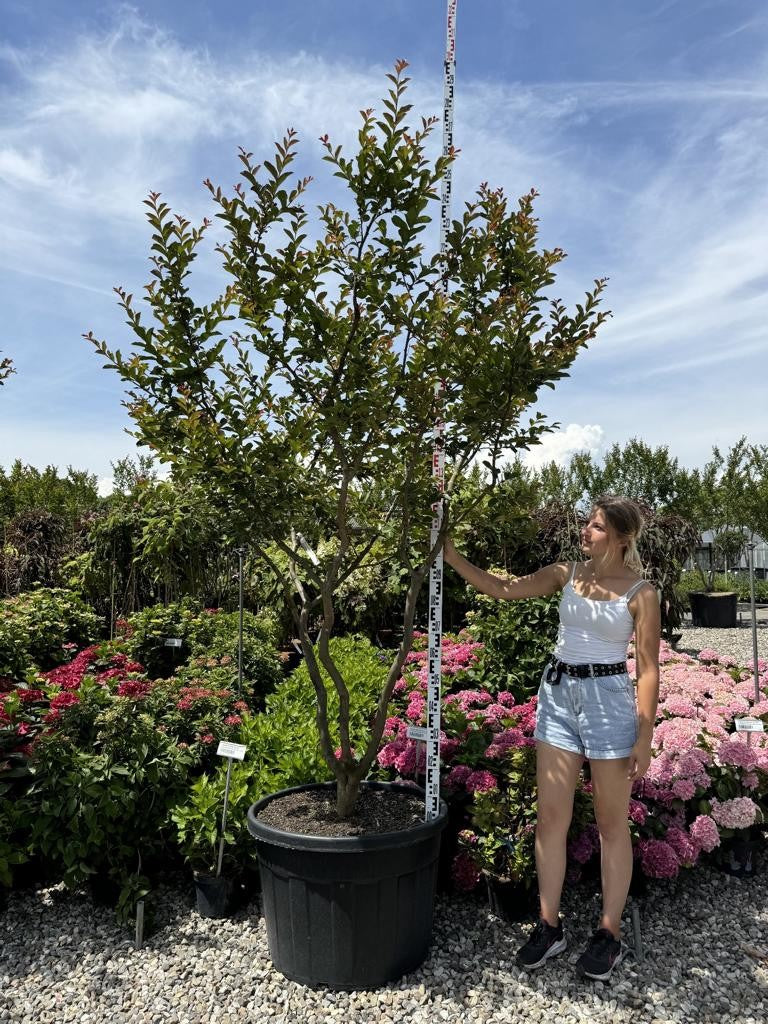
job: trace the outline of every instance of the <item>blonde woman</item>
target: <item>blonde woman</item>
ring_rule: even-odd
[[[659,603],[655,589],[641,578],[642,568],[636,545],[643,526],[638,504],[624,497],[606,496],[596,501],[580,538],[585,561],[552,563],[529,575],[504,579],[477,568],[460,555],[448,537],[444,559],[481,593],[507,601],[561,593],[558,639],[539,686],[536,723],[537,791],[536,857],[541,917],[517,957],[518,965],[532,971],[565,950],[567,943],[559,911],[566,866],[566,839],[573,812],[574,794],[584,759],[589,759],[596,819],[601,841],[602,912],[600,920],[576,966],[581,975],[605,981],[626,953],[621,940],[621,919],[629,889],[633,863],[628,808],[632,784],[646,774],[651,758],[651,744],[658,700],[660,628]],[[637,691],[626,670],[627,644],[635,633]]]

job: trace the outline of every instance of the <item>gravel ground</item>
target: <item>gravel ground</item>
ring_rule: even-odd
[[[678,644],[678,650],[696,656],[703,648],[711,648],[722,654],[727,654],[735,658],[742,664],[752,660],[753,650],[751,619],[745,613],[743,626],[731,629],[712,629],[683,625],[680,629],[683,635]],[[757,629],[758,645],[758,658],[768,660],[768,620],[759,620]]]
[[[470,897],[438,897],[432,952],[423,967],[394,984],[375,992],[336,993],[288,982],[271,967],[258,897],[231,920],[215,921],[198,917],[191,892],[181,879],[171,881],[156,894],[157,928],[140,951],[134,949],[128,933],[117,926],[111,911],[57,887],[11,895],[7,909],[0,917],[0,1021],[4,1024],[117,1024],[197,1024],[266,1021],[300,1024],[392,1022],[486,1024],[526,1021],[661,1023],[666,1022],[757,1024],[768,1018],[768,875],[763,859],[753,879],[736,879],[708,868],[698,868],[673,881],[660,881],[640,904],[645,960],[638,964],[631,950],[607,984],[580,979],[572,967],[599,915],[599,896],[585,885],[566,889],[562,906],[569,949],[532,976],[514,966],[514,955],[533,923],[508,924],[494,917],[483,903]],[[625,914],[623,938],[632,945],[630,907]]]

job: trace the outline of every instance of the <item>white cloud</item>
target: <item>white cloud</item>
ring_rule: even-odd
[[[540,444],[523,453],[521,461],[527,468],[536,469],[550,462],[554,461],[560,465],[566,465],[576,452],[586,451],[594,456],[599,454],[603,447],[604,431],[600,425],[583,425],[576,423],[570,423],[564,429],[544,434]]]

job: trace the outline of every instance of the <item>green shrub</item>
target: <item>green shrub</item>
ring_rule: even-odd
[[[215,671],[218,686],[237,690],[239,612],[211,615],[206,625],[204,640],[200,634],[190,636],[190,659],[188,664],[175,672],[178,677],[186,680],[207,678],[207,672]],[[263,708],[264,699],[283,679],[282,666],[275,647],[271,624],[248,612],[243,612],[243,647],[242,658],[243,690],[254,707]]]
[[[4,798],[3,788],[0,784],[0,887],[10,888],[13,883],[13,869],[29,860],[29,836],[32,818],[30,802],[25,798],[12,800]]]
[[[248,745],[248,753],[244,762],[234,767],[233,774],[246,779],[251,802],[280,789],[305,783],[330,781],[333,777],[320,752],[316,721],[317,699],[306,667],[303,663],[266,698],[265,712],[243,720],[239,741]],[[330,642],[331,655],[343,677],[350,684],[350,737],[352,746],[360,753],[389,667],[390,655],[376,648],[363,636],[333,637]],[[328,712],[334,746],[341,744],[334,729],[338,706],[337,694],[323,672],[324,679],[329,688]]]
[[[158,604],[145,608],[129,617],[127,621],[121,620],[117,623],[125,638],[131,656],[141,662],[150,678],[156,679],[171,676],[178,667],[186,662],[190,655],[193,644],[206,644],[214,634],[213,613],[202,609],[199,601],[186,597],[181,602],[165,605]],[[182,647],[168,647],[165,642],[171,638],[181,639]]]
[[[220,829],[226,781],[226,762],[222,762],[217,771],[210,775],[199,776],[171,812],[171,819],[176,828],[176,842],[185,860],[193,870],[205,874],[215,874],[221,834]],[[247,868],[256,869],[258,864],[256,845],[247,828],[247,811],[252,801],[249,794],[249,779],[246,772],[237,771],[234,763],[228,798],[227,827],[224,837],[225,841],[222,874],[238,873]]]
[[[475,665],[467,671],[485,687],[493,692],[509,689],[521,703],[537,691],[544,666],[555,645],[559,621],[558,613],[560,593],[547,597],[510,601],[500,601],[476,592],[471,596],[472,608],[467,614],[468,628],[473,639],[484,645]]]
[[[39,739],[32,765],[34,779],[29,794],[36,807],[31,845],[68,887],[77,888],[96,875],[112,882],[122,891],[119,905],[125,918],[131,917],[136,894],[148,891],[147,870],[168,857],[169,810],[186,788],[189,771],[195,758],[193,752],[157,726],[151,715],[139,710],[130,698],[116,698],[109,707],[93,716],[97,726],[96,747],[82,750],[64,730]],[[95,698],[95,708],[102,704],[95,685],[80,699],[79,713],[83,716],[89,697]]]
[[[0,677],[22,680],[29,670],[46,671],[68,660],[69,654],[64,644],[83,646],[103,634],[103,623],[78,595],[63,588],[40,588],[0,601]]]

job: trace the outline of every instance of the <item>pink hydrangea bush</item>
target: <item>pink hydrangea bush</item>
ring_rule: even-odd
[[[451,870],[454,886],[467,891],[478,885],[483,870],[530,883],[533,878],[535,804],[531,802],[535,772],[533,729],[535,725],[536,697],[519,705],[512,693],[478,688],[465,672],[476,660],[482,646],[462,634],[444,637],[442,664],[442,727],[440,737],[441,793],[452,806],[465,809],[458,822],[472,828],[456,828],[457,851]],[[402,679],[398,681],[378,758],[378,766],[392,777],[422,781],[426,768],[425,745],[408,738],[408,725],[426,725],[427,677],[423,636],[418,636],[417,649],[410,654]]]
[[[695,866],[703,855],[717,853],[722,841],[768,820],[768,738],[765,733],[736,733],[734,719],[749,715],[768,721],[768,665],[758,662],[760,699],[756,702],[751,666],[739,667],[733,659],[707,647],[696,658],[678,652],[661,642],[659,703],[652,747],[653,757],[645,777],[633,786],[629,815],[635,855],[644,874],[653,878],[674,878],[682,868]],[[575,877],[594,838],[591,834],[585,838],[579,836],[569,844],[569,878]],[[634,675],[636,665],[630,648],[629,669]]]

